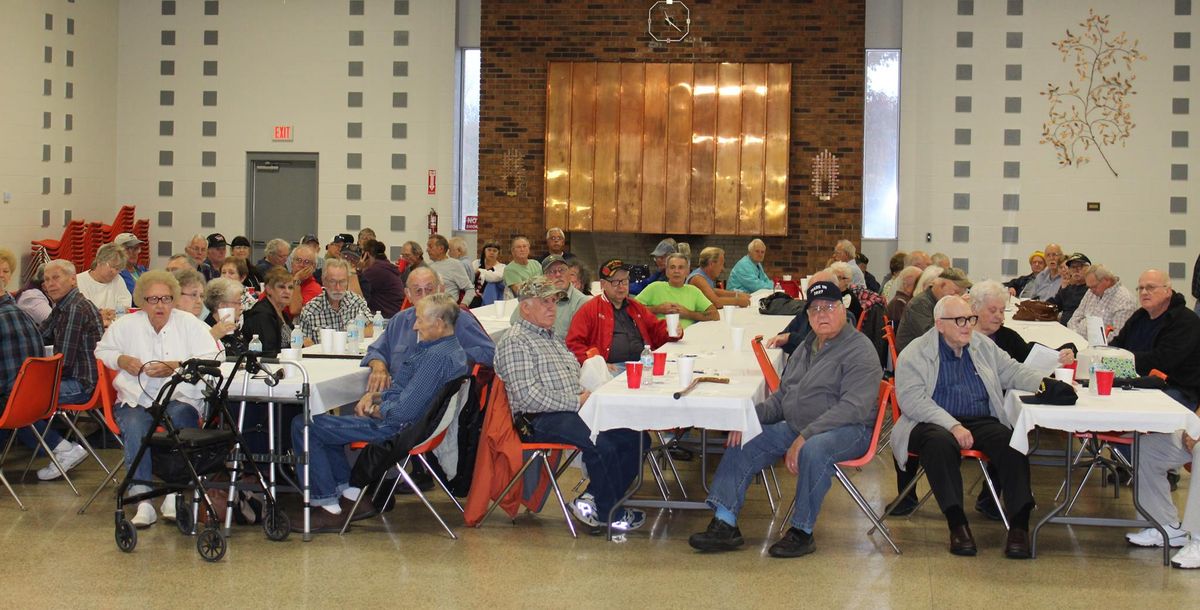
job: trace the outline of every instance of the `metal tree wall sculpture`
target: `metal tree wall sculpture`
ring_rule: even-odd
[[[1060,52],[1065,63],[1073,58],[1078,81],[1071,79],[1065,86],[1048,83],[1048,89],[1041,93],[1049,100],[1049,120],[1044,123],[1041,142],[1054,146],[1060,166],[1083,165],[1091,160],[1087,153],[1093,146],[1115,177],[1117,173],[1105,152],[1105,148],[1117,144],[1124,145],[1135,125],[1132,119],[1128,98],[1137,93],[1133,89],[1133,61],[1148,59],[1138,49],[1138,40],[1129,41],[1125,32],[1112,36],[1109,27],[1109,15],[1099,16],[1090,8],[1089,15],[1080,25],[1083,29],[1078,35],[1067,30],[1065,39],[1052,43]],[[1119,68],[1122,63],[1128,73],[1123,75]]]

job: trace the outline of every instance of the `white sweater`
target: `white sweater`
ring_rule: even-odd
[[[108,368],[118,372],[114,384],[119,402],[131,406],[149,407],[169,377],[156,378],[143,374],[137,377],[119,368],[117,361],[121,355],[131,356],[147,363],[154,361],[183,361],[193,358],[215,358],[222,346],[209,334],[209,327],[190,313],[173,309],[169,319],[160,332],[155,332],[145,311],[122,316],[111,324],[97,345],[95,354]],[[180,383],[172,398],[193,405],[203,415],[204,400],[201,386]]]

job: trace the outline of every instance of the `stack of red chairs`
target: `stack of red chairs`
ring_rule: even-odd
[[[31,241],[35,257],[39,248],[44,249],[50,259],[62,259],[71,260],[78,268],[82,268],[83,258],[86,248],[85,222],[81,220],[72,220],[67,224],[62,235],[59,240],[48,239]]]
[[[149,240],[149,221],[146,219],[140,219],[133,223],[132,232],[137,238],[147,245],[141,249],[137,263],[138,264],[148,268],[150,255]]]
[[[98,222],[87,222],[83,220],[70,220],[59,240],[48,239],[31,241],[31,254],[36,258],[40,249],[45,251],[49,259],[63,259],[72,261],[80,272],[90,267],[96,251],[100,246],[110,242],[120,233],[133,233],[142,241],[148,243],[148,219],[135,220],[135,206],[124,205],[119,210],[111,225]],[[149,249],[144,247],[138,261],[141,265],[149,265]]]

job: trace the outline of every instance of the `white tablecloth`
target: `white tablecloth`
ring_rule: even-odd
[[[317,415],[341,406],[355,403],[364,395],[369,369],[360,367],[357,360],[325,359],[311,359],[302,359],[300,363],[308,373],[311,393],[309,404],[311,415]],[[273,389],[273,396],[294,398],[301,389],[303,377],[293,370],[288,372],[294,375],[282,380]],[[262,380],[252,378],[245,393],[254,397],[266,397],[269,389]],[[236,400],[243,396],[243,385],[244,373],[239,373],[230,387],[230,398]],[[223,373],[227,375],[232,371],[233,363],[227,363],[222,366]],[[272,371],[283,365],[264,364],[265,369]]]
[[[1018,397],[1029,392],[1009,391],[1003,404],[1006,414],[1014,429],[1010,446],[1024,453],[1029,453],[1028,433],[1036,427],[1074,432],[1101,431],[1173,432],[1184,429],[1191,437],[1200,437],[1200,417],[1159,390],[1127,390],[1114,389],[1112,395],[1106,397],[1089,394],[1087,389],[1079,388],[1078,404],[1071,406],[1035,405],[1022,403]]]
[[[511,326],[510,317],[517,305],[515,298],[505,301],[498,301],[491,304],[471,309],[471,313],[474,314],[493,341],[498,342]]]
[[[1037,342],[1051,348],[1056,348],[1067,343],[1073,343],[1078,350],[1083,350],[1089,345],[1085,337],[1057,322],[1046,322],[1018,321],[1012,319],[1013,310],[1005,310],[1006,319],[1004,325],[1017,332],[1027,342]]]
[[[361,359],[365,354],[368,346],[372,344],[378,337],[378,335],[366,338],[360,342],[357,352],[351,353],[348,348],[345,352],[338,354],[327,354],[324,350],[324,346],[320,344],[316,344],[302,348],[302,354],[305,356],[313,356],[326,359],[332,358],[353,359]]]

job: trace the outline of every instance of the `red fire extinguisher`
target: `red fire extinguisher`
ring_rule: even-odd
[[[435,209],[431,208],[428,217],[428,227],[431,235],[438,233],[438,214]]]

